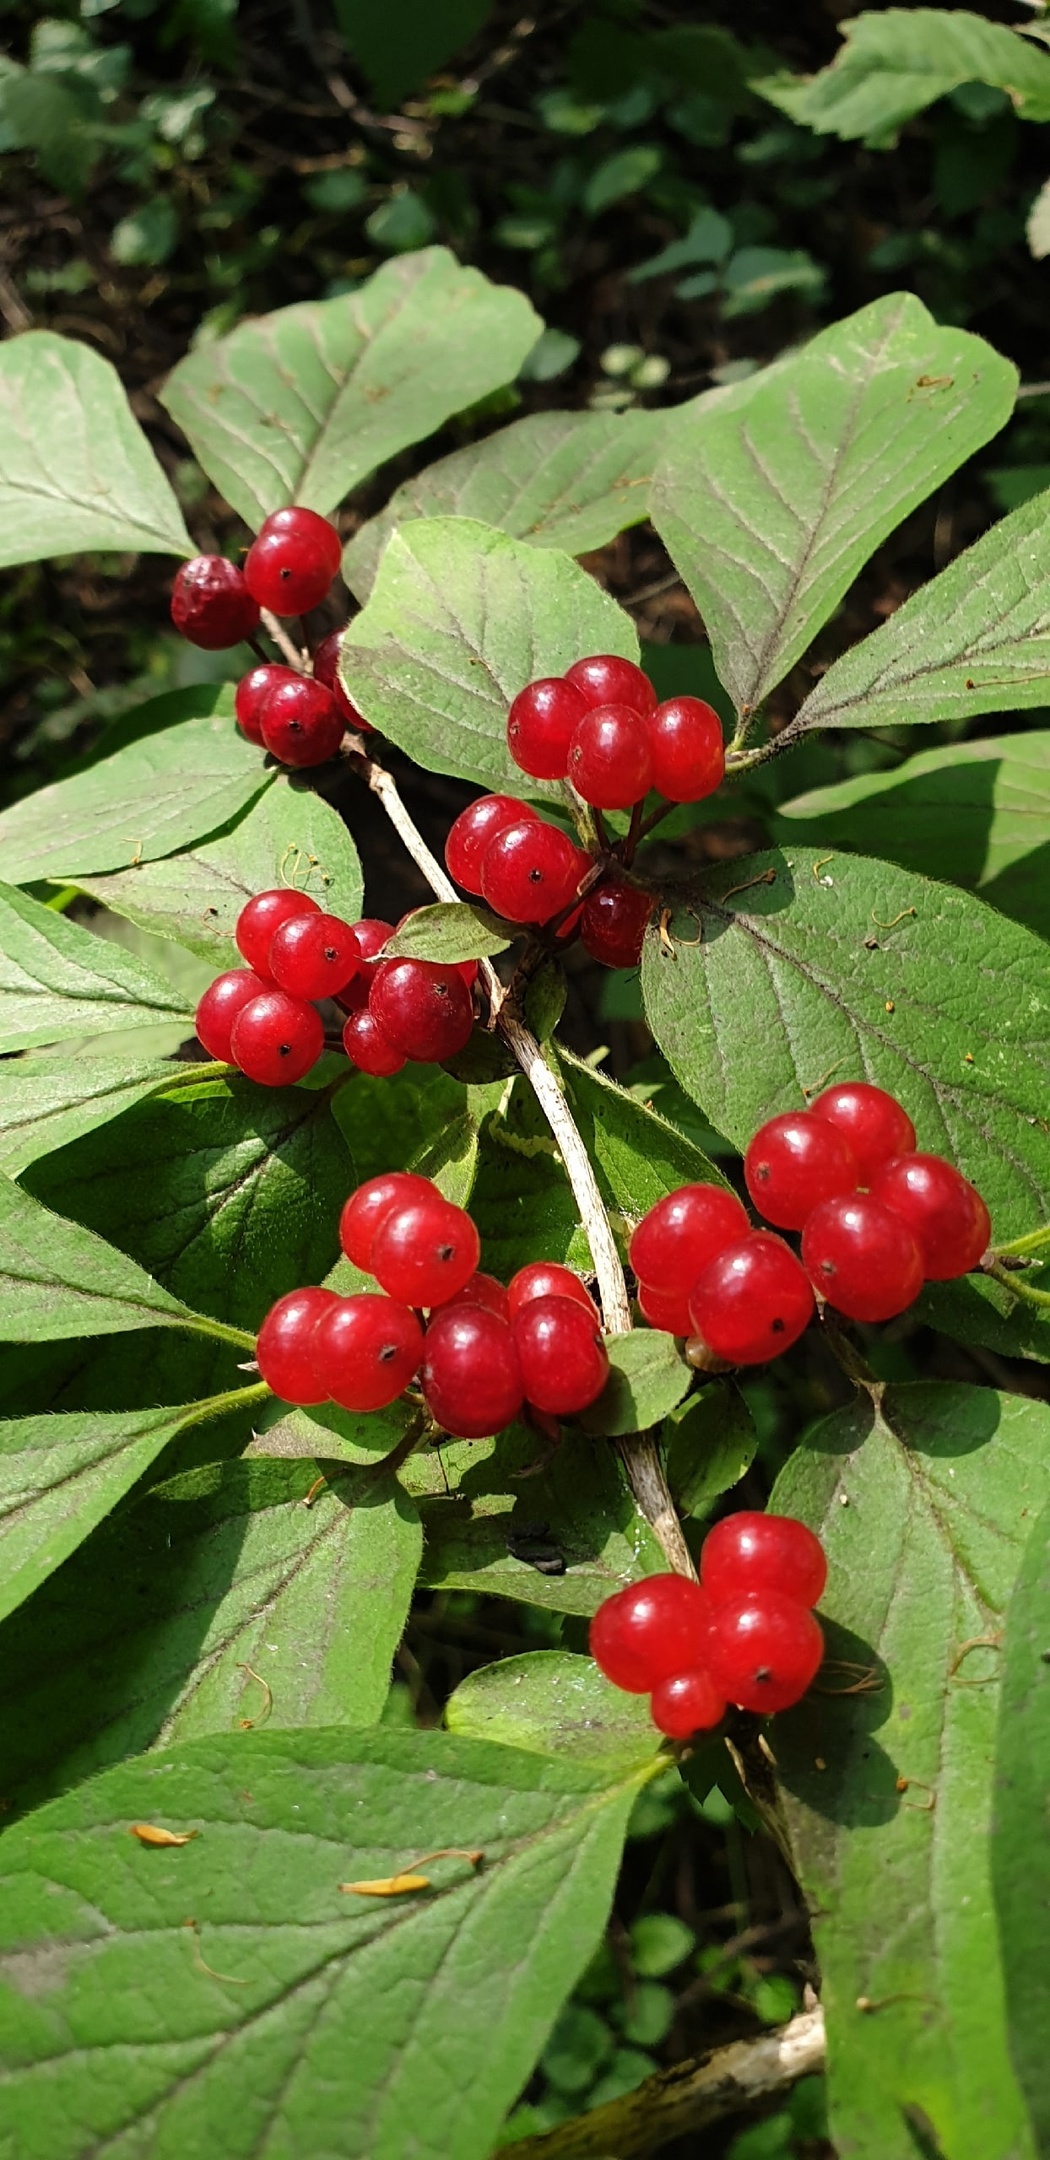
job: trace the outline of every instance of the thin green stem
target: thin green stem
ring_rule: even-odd
[[[265,1382],[260,1381],[210,1397],[193,1406],[195,1413],[195,1422],[203,1422],[234,1409],[245,1407],[271,1397],[272,1392]]]
[[[1001,1284],[1022,1301],[1042,1309],[1050,1309],[1050,1291],[1039,1290],[1025,1282],[1021,1276],[993,1262],[985,1267],[983,1272]]]
[[[993,1259],[1012,1258],[1034,1258],[1045,1252],[1050,1260],[1050,1225],[1044,1225],[1038,1229],[994,1248]]]
[[[222,1342],[234,1348],[245,1351],[254,1356],[256,1345],[256,1335],[199,1314],[187,1314],[185,1318],[174,1320],[170,1324],[179,1329]]]

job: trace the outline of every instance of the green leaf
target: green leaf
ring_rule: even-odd
[[[112,1769],[13,1828],[4,1841],[6,2114],[22,2160],[72,2160],[100,2141],[184,2154],[203,2138],[230,2154],[324,2151],[337,2160],[484,2160],[555,2019],[605,1928],[627,1819],[642,1773],[608,1785],[600,1771],[438,1733],[349,1733],[341,1730],[212,1738]],[[340,1894],[340,1883],[388,1878],[422,1854],[453,1845],[483,1854],[478,1867],[456,1857],[427,1864],[430,1892],[386,1899]],[[144,1820],[202,1833],[181,1851],[147,1851],[128,1836],[128,1825]],[[113,2004],[119,2001],[121,2047],[113,2052]],[[47,1992],[44,2024],[36,1991],[43,1975]]]
[[[995,1647],[1032,1518],[1050,1491],[1050,1409],[1042,1403],[963,1385],[924,1384],[886,1388],[877,1408],[865,1399],[818,1425],[777,1482],[770,1505],[804,1520],[823,1538],[830,1578],[823,1604],[831,1662],[815,1692],[777,1726],[775,1744],[797,1863],[811,1908],[829,2026],[831,2137],[859,2160],[902,2154],[902,2117],[928,2127],[929,2146],[960,2160],[989,2160],[989,2152],[1032,2160],[1025,2113],[1008,2061],[1003,1990],[991,1897],[989,1837],[1000,1649]],[[876,1670],[875,1692],[856,1692],[857,1666]]]
[[[183,996],[154,972],[110,942],[97,937],[11,886],[0,885],[0,1050],[5,1053],[41,1044],[185,1020],[185,1036],[193,1034],[192,1008]]]
[[[292,776],[271,776],[272,783],[232,828],[182,853],[154,862],[143,862],[108,876],[79,876],[76,883],[108,908],[155,934],[174,940],[211,962],[216,970],[244,965],[233,938],[238,913],[252,895],[286,881],[308,890],[324,907],[352,922],[361,915],[364,885],[356,847],[340,816],[309,786]]]
[[[1041,121],[1050,118],[1050,60],[1013,31],[967,11],[926,8],[890,8],[862,14],[841,25],[845,44],[832,63],[810,80],[785,76],[751,80],[751,87],[800,125],[847,140],[876,136],[884,145],[906,121],[963,84],[979,82],[1004,89],[1022,118]]]
[[[920,1147],[951,1156],[986,1196],[999,1239],[1030,1231],[1050,1215],[1050,1142],[1044,1125],[1050,1046],[1050,955],[1043,943],[967,894],[863,857],[840,856],[825,865],[816,849],[792,848],[736,860],[704,877],[692,905],[671,919],[676,958],[654,951],[643,956],[643,989],[649,1024],[682,1086],[741,1150],[767,1116],[801,1103],[830,1079],[867,1078],[897,1094],[916,1124]]]
[[[864,848],[876,830],[883,855],[902,866],[980,890],[983,899],[1045,936],[1050,932],[1050,908],[1046,872],[1050,839],[1050,732],[1036,731],[956,743],[917,755],[891,771],[863,774],[829,787],[814,789],[780,805],[773,824],[788,843],[798,838],[824,845]]]
[[[611,1373],[601,1396],[581,1416],[587,1431],[610,1436],[640,1431],[660,1421],[674,1409],[690,1387],[694,1372],[685,1364],[673,1337],[658,1329],[638,1328],[629,1334],[606,1338]]]
[[[666,1194],[688,1183],[725,1183],[721,1173],[701,1151],[661,1115],[559,1045],[557,1053],[559,1071],[573,1117],[584,1138],[606,1203],[633,1223]]]
[[[590,217],[598,216],[614,204],[639,192],[657,175],[663,161],[661,151],[655,145],[633,144],[603,159],[586,180],[583,193],[583,208]]]
[[[273,510],[295,502],[327,514],[384,460],[430,435],[449,418],[513,379],[543,326],[522,293],[492,284],[475,269],[463,266],[444,247],[433,247],[385,264],[354,293],[325,301],[300,303],[239,325],[228,337],[200,346],[181,361],[169,378],[162,400],[187,436],[199,463],[253,530]]]
[[[453,1692],[446,1707],[447,1728],[455,1734],[570,1760],[597,1760],[626,1767],[649,1761],[662,1743],[649,1715],[648,1698],[628,1695],[607,1681],[590,1658],[559,1651],[538,1651],[510,1657],[470,1673]]]
[[[986,711],[1019,710],[1045,706],[1050,665],[1050,628],[1046,617],[1050,598],[1050,496],[1038,495],[1000,522],[906,602],[886,624],[846,652],[827,670],[779,739],[781,746],[818,727],[883,727],[961,720]]]
[[[1050,2147],[1050,2089],[1047,2084],[1045,2038],[1050,2010],[1050,1982],[1042,1921],[1050,1888],[1046,1842],[1047,1764],[1050,1759],[1050,1661],[1047,1657],[1050,1622],[1050,1510],[1044,1509],[1030,1529],[1008,1611],[1003,1655],[991,1835],[991,1868],[1005,1985],[1010,2048],[1015,2070],[1029,2108],[1037,2149],[1042,2153]]]
[[[375,1458],[391,1452],[419,1417],[416,1408],[402,1397],[387,1409],[368,1413],[350,1413],[331,1403],[304,1409],[290,1409],[274,1400],[262,1407],[256,1418],[257,1429],[247,1451],[251,1457],[326,1461],[375,1468]],[[361,1289],[374,1289],[374,1283],[342,1259],[327,1278],[327,1285],[343,1295]]]
[[[87,99],[67,83],[41,71],[17,68],[8,61],[0,81],[0,126],[3,130],[5,149],[23,148],[35,150],[41,172],[57,187],[76,198],[83,194],[98,156],[97,101]]]
[[[493,955],[507,949],[515,932],[485,907],[466,902],[433,903],[414,910],[383,948],[384,957],[416,957],[447,964]]]
[[[332,1474],[305,1506],[319,1475],[316,1462],[253,1461],[210,1466],[156,1488],[107,1522],[11,1623],[3,1640],[7,1672],[17,1675],[17,1693],[5,1710],[5,1791],[22,1809],[132,1754],[213,1733],[325,1725],[366,1726],[377,1722],[388,1692],[391,1663],[406,1619],[422,1543],[416,1508],[389,1477]]]
[[[962,1280],[927,1284],[916,1307],[917,1319],[963,1342],[982,1346],[1004,1356],[1023,1357],[1050,1364],[1050,1312],[1019,1297],[1007,1283],[981,1275],[972,1275]],[[1045,1272],[1035,1271],[1035,1287],[1047,1291],[1050,1285]]]
[[[978,337],[936,324],[918,299],[906,292],[881,299],[819,334],[805,348],[722,402],[703,402],[670,434],[652,489],[652,516],[703,615],[718,673],[743,716],[753,711],[799,659],[882,539],[1010,418],[1016,389],[1017,371]]]
[[[482,1267],[505,1282],[521,1266],[540,1259],[556,1260],[591,1273],[593,1262],[566,1172],[528,1083],[520,1074],[510,1087],[498,1113],[488,1114],[482,1123],[470,1210],[482,1238]]]
[[[357,1073],[338,1089],[332,1101],[332,1113],[353,1157],[355,1183],[394,1169],[411,1169],[432,1178],[448,1199],[465,1206],[473,1185],[478,1149],[478,1128],[470,1110],[467,1090],[440,1068],[411,1065],[392,1079],[375,1079]]]
[[[8,340],[0,353],[0,567],[90,549],[157,552],[188,556],[194,553],[175,496],[129,408],[116,370],[90,347],[47,331],[29,331]]]
[[[757,1451],[758,1435],[746,1401],[732,1381],[712,1381],[677,1407],[664,1421],[663,1435],[668,1483],[680,1513],[703,1521],[709,1516],[716,1500],[743,1478]]]
[[[480,30],[491,10],[491,0],[443,0],[437,8],[431,0],[404,0],[393,15],[375,7],[370,0],[334,0],[334,14],[351,54],[366,73],[382,111],[393,111],[405,93],[422,85]]]
[[[453,515],[475,519],[539,548],[557,548],[575,556],[602,546],[647,515],[649,487],[660,442],[669,423],[667,413],[638,410],[621,415],[550,412],[531,415],[440,460],[396,489],[384,511],[361,527],[344,551],[343,570],[348,584],[363,602],[371,591],[382,554],[392,531],[414,519]]]
[[[561,674],[581,653],[610,652],[637,660],[638,646],[631,621],[586,573],[559,552],[531,547],[467,518],[437,518],[417,521],[394,534],[384,553],[370,600],[344,634],[341,669],[350,697],[369,721],[430,770],[448,773],[515,796],[563,798],[559,785],[529,779],[509,756],[505,734],[508,704],[522,687],[540,676]]]
[[[177,1327],[196,1325],[196,1317],[131,1260],[88,1230],[51,1212],[7,1178],[0,1179],[0,1340],[41,1343],[81,1334],[107,1334],[162,1325]]]
[[[0,1170],[14,1178],[30,1163],[116,1117],[152,1093],[177,1084],[187,1074],[199,1078],[200,1068],[186,1068],[162,1060],[130,1065],[124,1059],[78,1060],[70,1065],[53,1056],[0,1061]]]

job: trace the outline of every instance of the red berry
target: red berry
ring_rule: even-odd
[[[454,1438],[477,1439],[499,1432],[516,1418],[523,1405],[522,1379],[512,1331],[503,1317],[479,1304],[467,1306],[459,1299],[453,1304],[444,1306],[428,1323],[421,1383],[426,1405],[439,1425]]]
[[[686,1288],[668,1292],[640,1283],[637,1292],[637,1301],[644,1316],[653,1327],[679,1337],[690,1336],[692,1329]]]
[[[480,1239],[471,1218],[432,1187],[425,1196],[396,1201],[378,1224],[371,1246],[371,1269],[387,1293],[415,1307],[437,1308],[463,1288],[477,1269],[480,1256]]]
[[[508,1287],[509,1312],[512,1319],[531,1301],[552,1296],[573,1300],[597,1322],[599,1316],[596,1305],[577,1274],[562,1264],[550,1262],[533,1262],[525,1265],[514,1274]]]
[[[872,1181],[871,1193],[907,1224],[920,1247],[925,1277],[930,1280],[950,1280],[969,1272],[983,1256],[991,1239],[991,1226],[987,1208],[979,1193],[954,1166],[938,1156],[913,1152],[887,1162]]]
[[[668,1573],[652,1575],[615,1593],[603,1602],[590,1624],[589,1651],[605,1677],[624,1691],[639,1694],[650,1693],[660,1682],[693,1668],[702,1653],[713,1610],[701,1585],[684,1576]]]
[[[288,670],[288,679],[277,683],[270,690],[260,716],[260,728],[265,748],[283,763],[296,768],[311,767],[325,762],[336,754],[343,737],[346,723],[330,691],[322,684]]]
[[[324,598],[341,563],[341,542],[332,524],[312,510],[298,506],[281,509],[266,518],[245,559],[244,578],[249,590],[259,605],[282,617],[300,614],[316,606]]]
[[[375,1411],[393,1403],[416,1374],[423,1354],[423,1331],[414,1313],[402,1302],[372,1293],[359,1293],[347,1298],[336,1298],[315,1329],[310,1343],[315,1370],[329,1397],[345,1409],[357,1412]]]
[[[818,1604],[826,1583],[827,1565],[821,1542],[806,1525],[793,1518],[745,1509],[723,1519],[709,1533],[703,1545],[700,1566],[701,1583],[716,1606],[769,1590],[794,1599],[808,1608]]]
[[[709,1730],[721,1722],[728,1707],[706,1670],[698,1667],[660,1681],[652,1691],[651,1714],[656,1728],[670,1738],[686,1740],[695,1732]]]
[[[698,1276],[689,1295],[691,1323],[712,1355],[734,1366],[764,1363],[790,1348],[804,1331],[815,1309],[811,1287],[801,1264],[782,1239],[760,1231],[723,1250]]]
[[[311,1351],[313,1333],[322,1317],[339,1302],[334,1292],[319,1286],[295,1290],[279,1299],[268,1312],[258,1335],[256,1353],[261,1377],[277,1396],[287,1402],[302,1406],[314,1405],[327,1400],[328,1390],[317,1378]]]
[[[263,710],[274,688],[282,681],[294,681],[298,679],[293,670],[277,664],[265,663],[251,669],[238,683],[235,694],[235,711],[237,722],[246,738],[256,745],[263,746],[261,724]]]
[[[324,1028],[314,1005],[278,989],[267,990],[242,1009],[231,1030],[231,1051],[234,1062],[247,1077],[267,1086],[279,1086],[296,1082],[312,1069],[324,1050]]]
[[[566,672],[565,679],[581,691],[589,707],[608,705],[625,705],[644,717],[655,709],[657,701],[654,689],[641,668],[631,661],[610,654],[584,658],[572,664]]]
[[[563,678],[541,678],[528,685],[513,700],[508,714],[507,739],[511,755],[519,767],[532,776],[545,779],[564,779],[568,769],[569,742],[576,726],[587,710],[589,701],[578,687]]]
[[[802,1235],[802,1260],[813,1286],[836,1310],[857,1321],[872,1323],[889,1320],[904,1311],[919,1296],[924,1280],[922,1253],[908,1223],[871,1193],[859,1192],[827,1200],[809,1216]]]
[[[823,1636],[819,1623],[804,1604],[775,1590],[765,1590],[716,1607],[706,1645],[706,1661],[714,1684],[730,1703],[758,1713],[781,1711],[799,1701],[818,1671],[823,1655]]]
[[[859,1184],[868,1186],[878,1169],[892,1157],[914,1151],[916,1138],[914,1126],[903,1107],[886,1091],[866,1082],[847,1082],[827,1088],[810,1106],[813,1115],[835,1126],[846,1138],[857,1164]]]
[[[652,896],[626,881],[611,878],[588,893],[581,913],[580,930],[584,948],[591,958],[610,967],[633,968],[640,962],[644,934],[654,906]]]
[[[519,816],[517,821],[501,830],[485,849],[481,866],[481,891],[491,907],[510,922],[544,923],[564,911],[576,896],[578,887],[592,862],[560,829],[539,819]]]
[[[281,924],[299,915],[320,914],[319,903],[305,892],[292,888],[278,888],[255,894],[241,910],[236,923],[235,938],[239,950],[252,969],[266,982],[273,981],[269,971],[269,951],[274,935]]]
[[[514,1317],[513,1328],[527,1400],[539,1410],[555,1416],[573,1416],[588,1407],[601,1393],[608,1377],[609,1363],[596,1315],[587,1312],[576,1298],[555,1295],[529,1299]]]
[[[445,1311],[466,1306],[479,1306],[508,1322],[511,1316],[507,1288],[494,1277],[478,1270],[461,1290],[440,1309]]]
[[[346,693],[338,672],[338,664],[344,631],[336,630],[328,634],[315,649],[312,658],[314,680],[321,683],[330,690],[336,705],[346,724],[358,731],[366,734],[373,731],[372,726],[363,716]]]
[[[643,799],[652,784],[652,763],[647,730],[635,709],[623,704],[611,704],[590,709],[574,730],[569,750],[568,777],[583,800],[602,809],[626,809]]]
[[[369,1010],[389,1042],[413,1062],[440,1062],[456,1055],[467,1043],[473,1028],[473,1005],[470,992],[457,969],[415,959],[398,959],[381,962],[375,969],[369,994]]]
[[[502,831],[525,820],[538,821],[538,814],[531,806],[506,795],[491,794],[480,797],[459,814],[450,829],[445,846],[445,860],[450,876],[465,890],[476,895],[481,893],[481,861],[491,841]]]
[[[671,802],[688,803],[703,799],[717,790],[725,774],[725,757],[722,726],[718,714],[706,701],[683,695],[659,704],[647,723],[652,764],[652,786]]]
[[[638,1280],[648,1288],[683,1300],[700,1271],[728,1246],[747,1237],[750,1227],[745,1209],[735,1194],[718,1184],[697,1184],[681,1187],[655,1203],[634,1230],[629,1245],[629,1262]]]
[[[238,969],[226,972],[217,977],[203,994],[197,1006],[195,1024],[198,1038],[209,1057],[226,1062],[233,1062],[230,1039],[233,1023],[247,1004],[266,991],[268,985],[250,969]]]
[[[342,1031],[342,1041],[347,1056],[357,1069],[372,1077],[392,1077],[403,1069],[406,1062],[405,1056],[390,1043],[366,1004],[360,1009],[349,1014]]]
[[[431,1181],[415,1173],[396,1171],[374,1177],[358,1187],[345,1203],[340,1216],[339,1235],[342,1248],[348,1259],[360,1269],[371,1272],[371,1243],[380,1224],[394,1207],[404,1205],[413,1200],[430,1199],[437,1192]]]
[[[744,1177],[751,1198],[767,1219],[782,1229],[800,1230],[815,1207],[833,1196],[854,1190],[859,1183],[857,1163],[847,1140],[836,1127],[805,1110],[786,1112],[767,1121],[756,1133],[744,1156]]]
[[[292,994],[310,999],[322,999],[342,990],[362,966],[359,948],[352,927],[331,913],[313,912],[292,917],[279,926],[271,942],[269,952],[269,970],[275,981]]]
[[[364,918],[353,925],[354,935],[362,962],[370,963],[394,933],[394,925],[379,919]],[[373,973],[371,965],[365,964],[342,991],[336,994],[336,1000],[347,1013],[355,1013],[367,1006]]]
[[[260,621],[260,609],[238,567],[221,556],[201,556],[181,565],[174,580],[171,604],[171,619],[182,636],[204,650],[224,650],[253,635]]]

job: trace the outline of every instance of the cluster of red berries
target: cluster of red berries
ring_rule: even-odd
[[[765,1362],[787,1350],[800,1337],[814,1312],[814,1290],[844,1316],[870,1324],[897,1316],[915,1300],[925,1282],[963,1276],[983,1257],[991,1237],[988,1212],[977,1190],[946,1160],[915,1151],[915,1129],[899,1102],[868,1082],[850,1082],[828,1088],[808,1109],[776,1116],[763,1125],[746,1150],[744,1169],[748,1193],[764,1215],[781,1229],[801,1231],[801,1261],[781,1237],[752,1229],[741,1201],[725,1188],[692,1184],[665,1197],[643,1218],[632,1236],[629,1252],[642,1312],[654,1326],[694,1340],[698,1360],[741,1366]]]
[[[715,792],[724,777],[725,761],[721,721],[711,705],[685,695],[660,703],[648,678],[634,662],[611,655],[593,655],[574,662],[563,676],[537,679],[520,691],[509,708],[507,742],[514,761],[530,776],[547,780],[568,779],[584,801],[600,809],[630,809],[654,789],[671,802],[695,802]]]
[[[681,1740],[719,1724],[728,1705],[768,1714],[793,1706],[808,1689],[823,1660],[823,1634],[813,1612],[826,1584],[826,1561],[820,1542],[804,1524],[792,1518],[741,1511],[717,1524],[707,1536],[701,1554],[699,1583],[677,1574],[652,1575],[605,1600],[590,1626],[590,1650],[602,1673],[623,1691],[650,1695],[653,1722],[666,1736]]]
[[[446,841],[445,857],[450,876],[467,892],[483,898],[503,919],[516,923],[555,926],[564,942],[578,933],[590,957],[609,966],[628,967],[638,965],[645,929],[654,905],[650,895],[624,877],[609,872],[580,899],[580,889],[594,868],[596,858],[579,848],[563,830],[541,819],[533,806],[505,795],[491,794],[478,798],[454,820]]]
[[[373,1411],[393,1403],[418,1374],[424,1403],[441,1429],[455,1438],[476,1439],[497,1433],[529,1407],[547,1417],[569,1417],[588,1407],[602,1391],[610,1370],[595,1305],[577,1275],[557,1264],[536,1263],[519,1270],[507,1287],[478,1270],[480,1239],[472,1219],[417,1173],[396,1172],[370,1179],[347,1200],[340,1219],[341,1246],[354,1265],[374,1275],[384,1295],[368,1292],[342,1297],[321,1286],[292,1291],[271,1307],[257,1338],[260,1375],[281,1399],[303,1406],[330,1400],[353,1412]]]

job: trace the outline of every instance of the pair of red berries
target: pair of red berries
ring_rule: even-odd
[[[491,794],[476,799],[455,819],[446,841],[445,858],[449,873],[464,890],[482,898],[507,921],[544,924],[564,915],[560,933],[565,942],[578,932],[590,957],[609,966],[630,967],[638,964],[645,930],[653,909],[652,896],[623,878],[609,874],[589,890],[577,910],[572,905],[596,859],[577,847],[562,830],[544,821],[530,805],[505,795]]]
[[[261,607],[283,617],[308,612],[324,599],[341,564],[341,542],[331,523],[306,507],[294,506],[279,510],[266,518],[246,557],[243,571],[221,556],[199,556],[181,566],[174,581],[171,609],[174,626],[191,642],[207,650],[222,650],[253,636],[259,625]]]
[[[823,1661],[823,1634],[812,1610],[824,1591],[827,1569],[822,1546],[810,1530],[793,1518],[741,1511],[716,1525],[702,1547],[699,1584],[675,1574],[653,1575],[605,1600],[590,1626],[590,1650],[603,1675],[625,1692],[650,1694],[653,1721],[666,1736],[681,1740],[719,1724],[729,1703],[753,1712],[770,1713],[791,1707],[807,1690]]]
[[[338,675],[338,662],[343,632],[336,629],[318,644],[312,656],[313,675],[306,675],[278,663],[263,662],[249,671],[238,683],[235,695],[235,714],[243,735],[286,765],[305,769],[328,761],[338,750],[347,726],[366,734],[371,728],[344,691]]]
[[[654,789],[672,802],[695,802],[715,792],[724,777],[725,761],[721,721],[711,705],[687,695],[659,704],[650,680],[633,662],[611,655],[594,655],[575,662],[562,677],[537,679],[520,691],[511,704],[507,727],[508,748],[521,770],[540,779],[569,779],[579,795],[592,806],[612,810],[632,807]]]
[[[815,1309],[811,1287],[796,1257],[780,1238],[752,1230],[745,1209],[735,1193],[716,1185],[696,1184],[678,1189],[657,1202],[633,1231],[628,1256],[638,1281],[638,1302],[649,1323],[674,1335],[691,1337],[700,1361],[729,1365],[762,1364],[783,1353],[801,1336]]]

